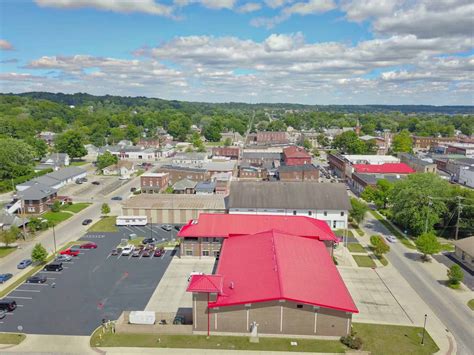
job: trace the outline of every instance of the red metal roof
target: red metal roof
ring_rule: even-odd
[[[225,239],[221,252],[217,272],[222,278],[223,284],[215,302],[210,302],[209,307],[218,307],[281,300],[285,300],[355,313],[358,311],[340,275],[323,243],[317,240],[283,233],[275,230],[272,230],[256,234]]]
[[[284,148],[283,151],[285,158],[306,158],[310,159],[311,157],[306,151],[304,148],[293,146],[289,146],[291,147]]]
[[[405,163],[385,163],[380,165],[362,164],[354,164],[353,167],[357,173],[370,173],[391,174],[408,174],[415,173],[415,171]]]
[[[196,292],[217,293],[222,293],[223,281],[222,276],[218,275],[193,275],[189,283],[187,290],[189,292]]]
[[[226,238],[230,236],[254,234],[271,229],[273,229],[300,236],[314,238],[320,240],[329,240],[337,242],[339,240],[324,221],[309,217],[301,216],[258,215],[236,214],[209,214],[200,213],[198,220],[192,220],[180,230],[177,237],[220,237]]]

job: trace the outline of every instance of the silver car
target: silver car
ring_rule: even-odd
[[[397,238],[391,235],[387,235],[389,236],[386,236],[387,241],[392,242],[390,243],[395,243],[397,242]]]
[[[55,260],[59,262],[67,262],[72,260],[72,257],[69,255],[58,255]]]

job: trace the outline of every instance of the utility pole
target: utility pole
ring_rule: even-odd
[[[462,207],[461,202],[461,196],[457,196],[458,203],[457,214],[457,218],[455,232],[455,240],[458,240],[459,224],[461,212]]]
[[[428,204],[428,209],[426,214],[425,227],[425,233],[427,233],[428,229],[428,224],[429,210],[430,208],[432,203],[431,198],[432,197],[428,196],[429,201]]]

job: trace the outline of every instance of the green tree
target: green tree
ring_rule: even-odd
[[[360,201],[356,198],[351,198],[350,203],[351,201],[351,208],[350,215],[358,224],[360,223],[364,220],[365,216],[368,211],[368,207],[366,203]]]
[[[369,145],[365,142],[358,138],[357,134],[353,131],[347,131],[335,137],[333,141],[333,148],[335,148],[346,154],[364,154],[369,153],[371,148],[373,144]]]
[[[15,242],[20,234],[18,227],[14,226],[13,226],[8,230],[1,231],[0,236],[0,242],[4,243],[5,247],[9,247],[9,245]]]
[[[225,147],[229,147],[232,143],[232,141],[229,137],[225,139],[223,143]]]
[[[0,180],[12,179],[21,176],[26,175],[32,172],[33,161],[35,154],[33,148],[21,140],[10,138],[0,139]]]
[[[55,200],[52,205],[51,207],[51,211],[54,212],[59,212],[61,207],[61,205],[60,201],[56,200]]]
[[[436,236],[433,232],[427,232],[419,235],[415,241],[416,248],[423,254],[423,259],[426,260],[428,259],[428,255],[436,254],[441,250],[441,246]]]
[[[203,133],[204,135],[207,140],[213,142],[219,142],[221,139],[221,133],[223,128],[221,123],[219,120],[215,119],[216,120],[212,120],[210,124],[205,127],[204,126]]]
[[[105,152],[105,153],[98,156],[97,159],[96,165],[98,170],[101,170],[109,166],[117,163],[118,161],[118,157],[112,154],[108,151]]]
[[[25,139],[25,142],[33,148],[34,152],[34,158],[39,160],[44,157],[45,157],[48,151],[48,145],[43,140],[33,137],[29,137]]]
[[[381,256],[386,253],[390,251],[390,247],[381,236],[378,235],[374,235],[370,237],[370,241],[373,248],[374,254],[377,256]]]
[[[272,121],[268,124],[267,129],[269,131],[276,131],[280,132],[282,131],[286,131],[287,127],[284,121],[278,119]]]
[[[55,147],[56,151],[68,154],[72,159],[76,158],[80,158],[87,155],[87,151],[84,146],[85,140],[83,136],[80,132],[76,131],[70,130],[57,137],[55,141]]]
[[[169,124],[167,129],[169,134],[170,134],[176,139],[180,141],[185,141],[188,134],[190,130],[192,122],[189,118],[182,114],[179,114],[174,116],[172,121]]]
[[[130,123],[127,127],[125,134],[125,138],[135,143],[137,142],[140,137],[140,130],[135,125],[131,124]]]
[[[101,207],[101,212],[104,216],[105,215],[109,214],[111,210],[110,211],[110,207],[107,203],[103,203]]]
[[[433,230],[434,225],[440,222],[442,217],[447,211],[445,200],[439,198],[448,197],[450,190],[450,184],[436,175],[429,173],[425,174],[412,174],[395,184],[391,193],[391,211],[395,222],[402,226],[403,228],[411,230],[415,235],[419,235],[424,232]],[[433,200],[429,197],[437,197]]]
[[[387,205],[390,201],[391,195],[394,185],[394,184],[389,181],[385,179],[381,179],[377,181],[376,186],[367,186],[361,194],[361,198],[368,202],[373,202],[376,206],[379,209],[383,208],[387,208]]]
[[[200,152],[205,151],[205,147],[200,135],[196,132],[192,133],[191,142],[192,143],[194,148],[195,148]]]
[[[303,143],[303,147],[307,150],[310,151],[312,149],[312,145],[310,141],[308,140],[310,139],[304,139]]]
[[[450,286],[457,286],[462,282],[464,278],[464,274],[460,266],[456,264],[454,264],[448,269],[447,274]]]
[[[45,262],[48,255],[47,251],[46,250],[42,245],[41,243],[37,243],[34,247],[31,254],[31,258],[33,262],[43,263]]]
[[[319,146],[324,147],[326,147],[330,145],[329,139],[323,134],[319,134],[317,137],[317,141]]]
[[[398,134],[394,136],[391,149],[393,153],[398,153],[405,152],[409,153],[412,152],[413,145],[413,141],[408,130],[404,129],[406,130],[403,130]]]

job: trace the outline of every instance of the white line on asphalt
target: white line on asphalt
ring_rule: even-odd
[[[23,307],[24,305],[17,304],[17,307]]]
[[[70,267],[64,266],[63,265],[63,269],[68,269]]]
[[[23,292],[40,292],[40,290],[26,290],[20,289],[16,289],[11,292],[14,292],[20,291]]]
[[[26,299],[31,300],[34,298],[30,297],[26,297],[20,296],[22,297],[18,296],[12,296],[12,298],[14,297],[16,299]]]
[[[47,280],[55,280],[57,278],[49,278],[48,276]]]
[[[2,321],[0,321],[0,324],[4,324],[4,322]]]
[[[32,285],[39,286],[48,286],[48,284],[44,283],[25,283],[25,285],[30,285],[34,286]]]
[[[38,273],[46,273],[57,274],[61,274],[61,272],[59,271],[41,271]]]
[[[14,315],[14,312],[9,312],[7,313],[5,314],[7,315]]]

